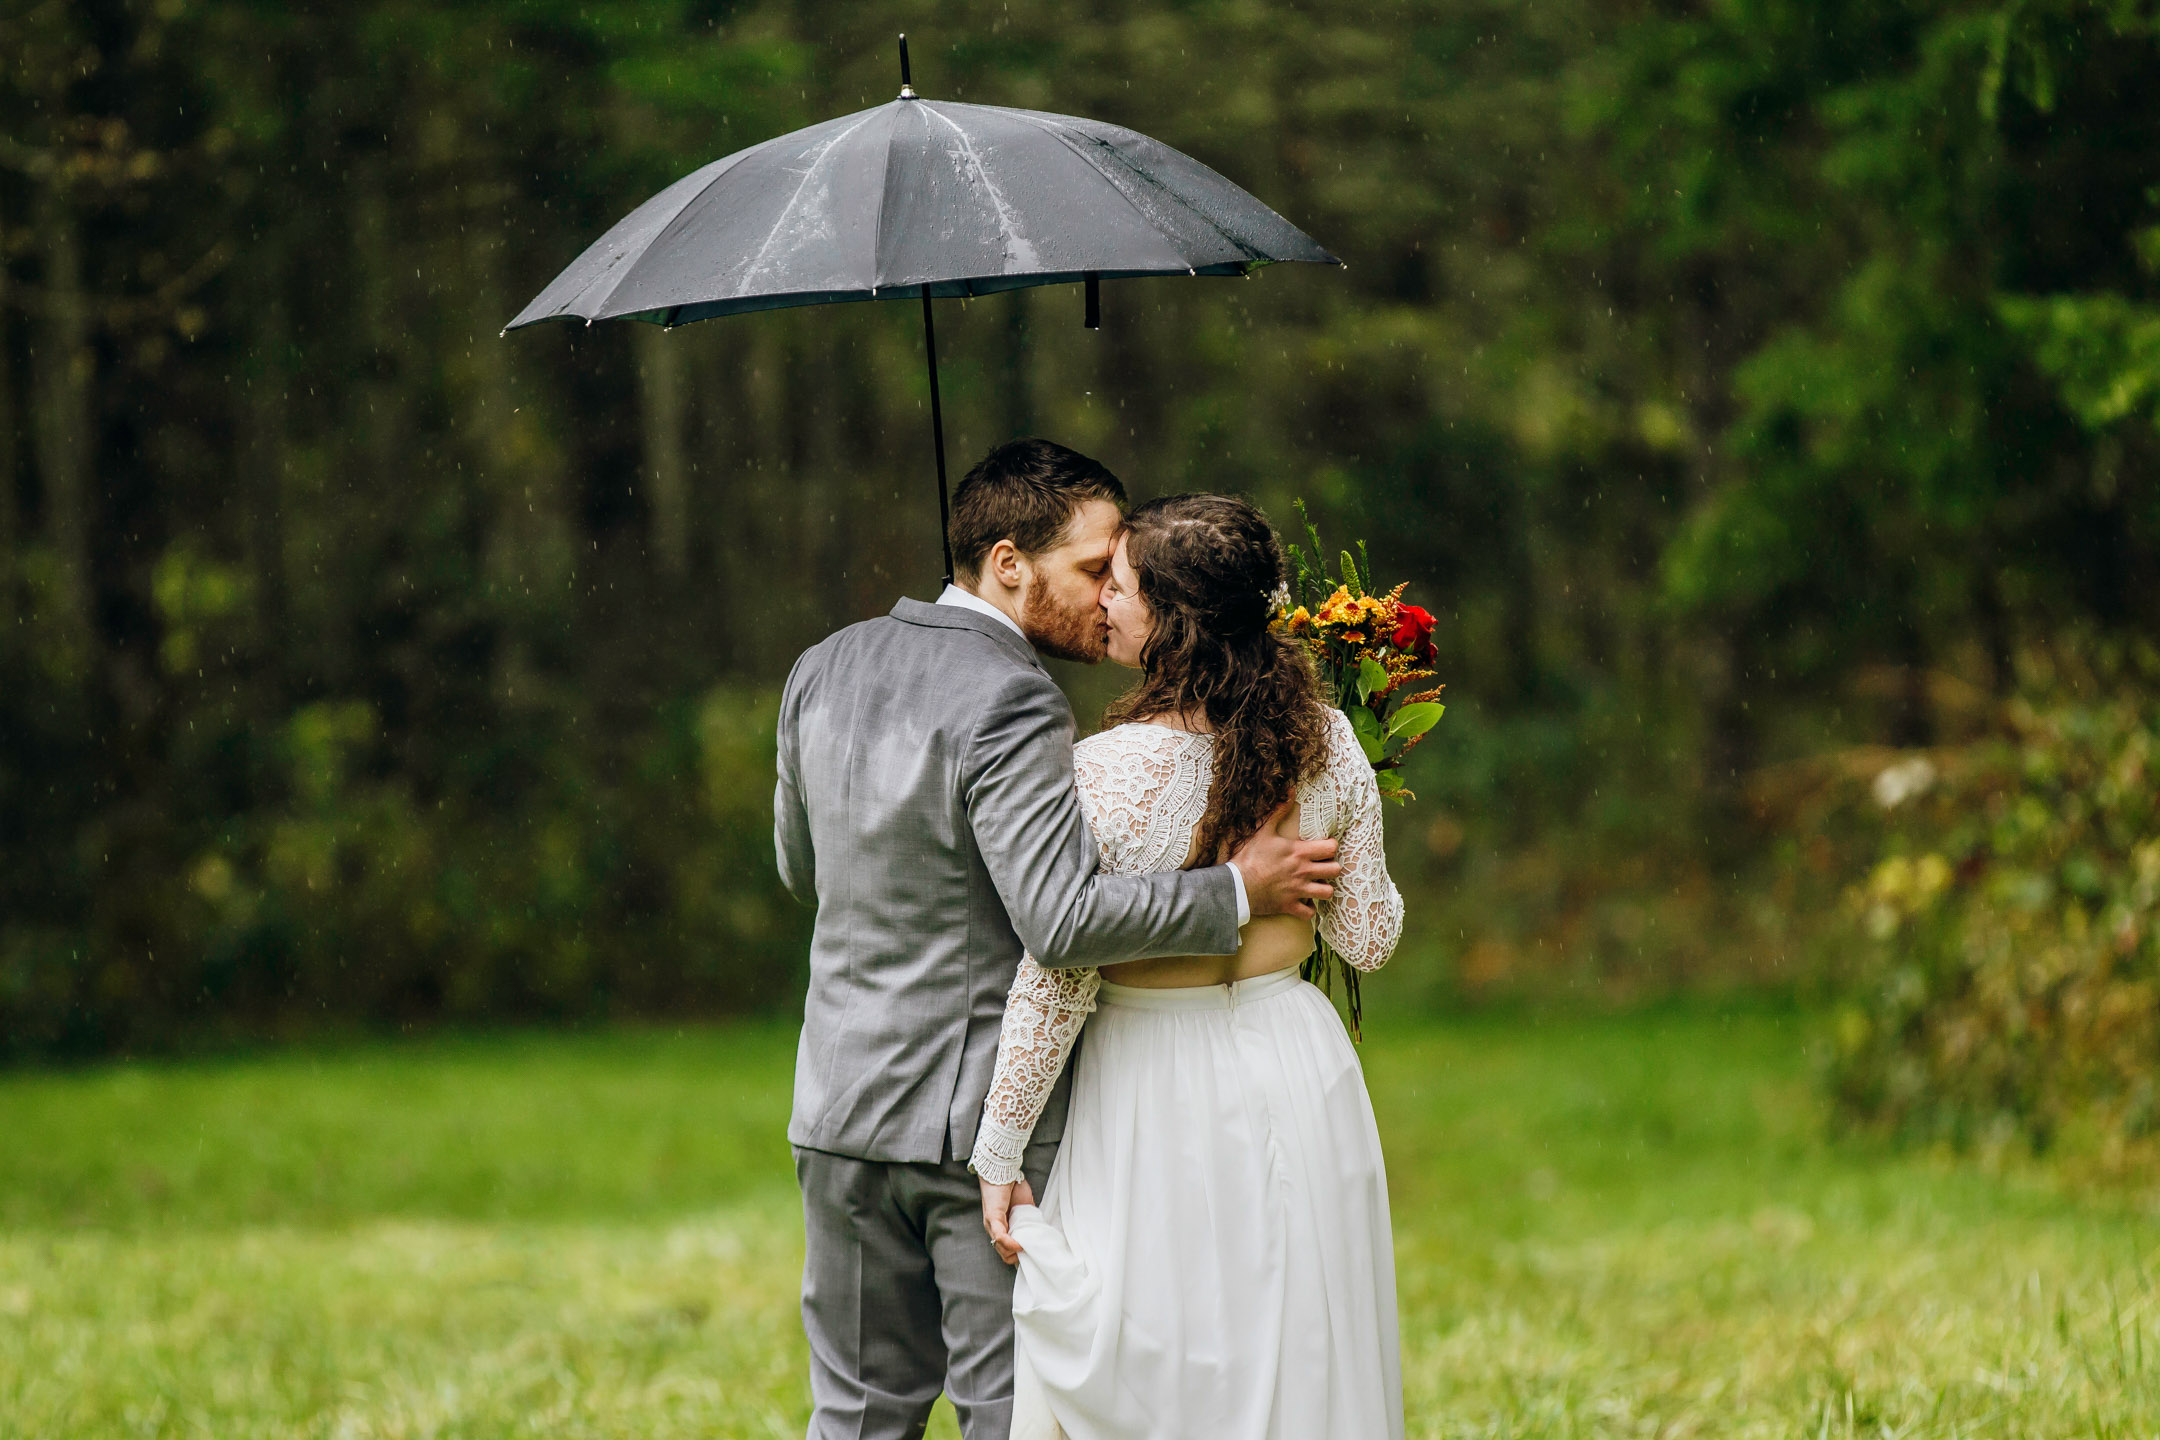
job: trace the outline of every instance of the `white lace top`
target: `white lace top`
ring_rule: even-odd
[[[1134,722],[1089,738],[1075,747],[1079,799],[1106,872],[1132,874],[1173,870],[1184,864],[1207,806],[1212,777],[1213,736]],[[1345,715],[1331,710],[1327,755],[1320,771],[1297,788],[1302,838],[1337,838],[1343,871],[1332,898],[1317,905],[1320,932],[1334,949],[1359,970],[1376,970],[1389,958],[1400,935],[1404,905],[1386,870],[1380,797],[1372,770]],[[997,1057],[971,1162],[977,1174],[997,1184],[1018,1179],[1022,1153],[1097,994],[1100,976],[1094,968],[1043,969],[1024,955],[1009,994]]]

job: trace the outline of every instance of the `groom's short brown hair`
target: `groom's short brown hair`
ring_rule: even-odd
[[[978,575],[982,561],[1000,539],[1009,539],[1023,554],[1037,555],[1055,545],[1070,523],[1074,512],[1089,499],[1106,499],[1122,509],[1128,497],[1119,479],[1098,461],[1045,439],[1023,438],[997,445],[967,473],[953,496],[949,536],[956,575],[971,579]]]

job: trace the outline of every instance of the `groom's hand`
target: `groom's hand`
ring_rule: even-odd
[[[1332,882],[1343,869],[1335,859],[1338,847],[1336,839],[1304,840],[1283,832],[1292,811],[1288,800],[1230,857],[1243,879],[1252,916],[1285,914],[1311,919],[1315,915],[1314,902],[1332,897]]]
[[[1025,1177],[1003,1185],[980,1179],[985,1228],[1000,1258],[1008,1265],[1015,1265],[1022,1248],[1011,1236],[1008,1225],[1011,1208],[1016,1205],[1033,1205],[1036,1201]]]

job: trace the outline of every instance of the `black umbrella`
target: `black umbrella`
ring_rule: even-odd
[[[946,472],[931,300],[1048,284],[1084,283],[1088,327],[1099,325],[1099,280],[1157,275],[1241,275],[1278,261],[1341,263],[1318,243],[1217,172],[1138,132],[1086,119],[1032,111],[922,100],[912,90],[904,35],[900,38],[901,94],[894,102],[772,139],[706,165],[649,199],[590,246],[505,327],[505,331],[551,319],[635,319],[672,326],[728,314],[799,305],[920,296],[924,322],[942,531],[948,526]],[[949,539],[945,541],[946,579],[952,570]]]

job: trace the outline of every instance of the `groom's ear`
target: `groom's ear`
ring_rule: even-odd
[[[1009,537],[998,540],[985,555],[981,569],[982,576],[1006,588],[1016,590],[1022,587],[1024,580],[1021,552]]]

